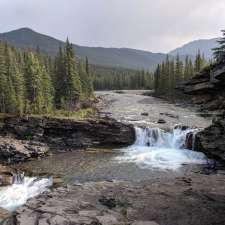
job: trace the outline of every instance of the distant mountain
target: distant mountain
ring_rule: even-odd
[[[180,47],[175,49],[175,50],[169,52],[168,54],[175,56],[176,55],[179,53],[181,55],[190,55],[195,56],[199,48],[200,52],[205,54],[203,55],[208,59],[212,58],[212,48],[214,48],[217,46],[217,42],[218,38],[213,38],[215,39],[203,39],[190,42]]]
[[[161,53],[153,53],[145,51],[138,50],[126,48],[111,48],[93,47],[89,47],[74,45],[76,54],[78,58],[83,58],[87,56],[91,64],[107,66],[112,67],[117,67],[133,69],[145,69],[152,70],[157,64],[162,62],[165,59],[166,55]],[[64,45],[64,42],[56,39],[49,36],[38,33],[28,28],[22,28],[17,30],[16,30],[5,33],[0,33],[0,40],[4,40],[17,47],[22,48],[27,48],[36,49],[39,45],[40,50],[52,55],[56,55],[59,47]]]
[[[155,68],[157,64],[161,63],[166,57],[166,54],[160,53],[154,53],[146,51],[139,50],[126,48],[114,48],[92,47],[81,46],[74,44],[75,52],[77,57],[81,58],[88,57],[90,63],[95,65],[99,65],[109,67],[131,69],[140,69],[151,70]],[[0,39],[8,42],[16,47],[21,48],[27,48],[36,49],[39,45],[40,50],[47,53],[51,55],[56,55],[58,51],[59,46],[63,46],[65,42],[46,35],[38,33],[28,28],[22,28],[20,29],[4,33],[0,33]],[[212,58],[212,53],[211,49],[216,46],[216,38],[214,39],[193,41],[178,48],[168,53],[171,56],[176,56],[178,52],[183,60],[185,55],[189,55],[193,58],[196,54],[198,49],[204,54],[206,58]]]

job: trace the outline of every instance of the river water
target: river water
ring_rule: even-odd
[[[91,181],[114,180],[140,181],[145,180],[158,179],[164,177],[174,177],[181,176],[190,171],[199,170],[200,165],[204,164],[206,160],[204,154],[186,149],[185,144],[186,135],[191,132],[195,133],[197,128],[191,128],[186,130],[178,129],[172,129],[172,126],[184,119],[184,123],[187,123],[186,114],[190,116],[190,111],[184,113],[183,109],[175,112],[183,114],[172,118],[167,118],[170,129],[162,129],[166,127],[149,126],[149,124],[154,122],[156,114],[161,115],[160,112],[165,106],[157,108],[158,112],[154,112],[153,117],[147,118],[140,118],[140,111],[135,112],[121,103],[114,101],[115,110],[111,108],[112,112],[116,112],[117,105],[124,110],[127,120],[131,121],[131,114],[134,121],[145,121],[145,128],[138,127],[138,123],[135,123],[136,129],[136,142],[131,146],[121,149],[90,149],[64,153],[55,154],[46,158],[36,161],[30,161],[19,165],[20,169],[26,172],[31,178],[26,177],[24,182],[0,189],[0,207],[12,210],[19,206],[24,204],[28,199],[37,195],[46,190],[52,184],[52,180],[49,176],[61,177],[64,183],[84,182]],[[203,127],[207,125],[207,121],[195,115],[191,117],[198,120],[194,123]],[[136,98],[141,105],[141,96],[129,94],[131,102]],[[118,101],[123,101],[123,97],[117,93]],[[112,114],[112,117],[118,119],[117,116],[122,114]],[[139,105],[132,105],[132,108],[138,109]],[[36,179],[35,176],[43,178],[41,179]],[[112,101],[110,107],[114,107]],[[149,106],[144,109],[148,110]],[[163,130],[171,130],[168,132]]]

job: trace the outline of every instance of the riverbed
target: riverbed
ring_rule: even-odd
[[[156,127],[160,128],[165,129],[173,128],[176,124],[180,124],[191,127],[205,128],[211,124],[211,118],[206,115],[202,118],[202,113],[197,112],[196,110],[188,105],[182,104],[174,104],[159,98],[157,98],[150,96],[144,96],[143,94],[147,92],[143,90],[128,90],[126,91],[106,91],[96,92],[96,95],[102,100],[99,104],[101,116],[109,116],[114,118],[120,121],[129,123],[133,124],[137,126],[142,126]],[[162,124],[157,122],[161,119],[166,122]]]

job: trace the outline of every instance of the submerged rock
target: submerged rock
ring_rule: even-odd
[[[160,119],[156,122],[159,124],[165,124],[167,122],[163,119]]]
[[[145,112],[141,113],[141,116],[149,116],[149,113]]]

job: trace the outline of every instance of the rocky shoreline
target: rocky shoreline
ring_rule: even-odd
[[[106,181],[98,182],[91,182],[80,184],[69,185],[65,187],[61,187],[45,193],[36,198],[29,200],[27,204],[20,208],[12,215],[6,216],[3,225],[54,225],[58,224],[73,225],[167,225],[209,225],[216,224],[220,225],[225,224],[225,217],[223,216],[225,209],[224,200],[225,202],[225,176],[219,174],[207,176],[195,174],[190,176],[156,180],[133,183],[118,181],[110,182]]]

